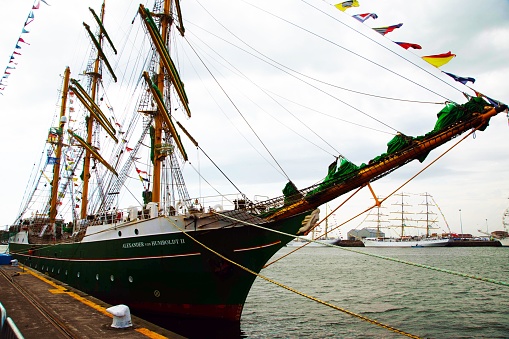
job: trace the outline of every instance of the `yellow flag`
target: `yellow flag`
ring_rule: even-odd
[[[347,9],[353,7],[359,7],[359,4],[357,0],[349,0],[351,1],[347,1],[340,3],[336,4],[335,7],[340,10],[344,12]]]
[[[435,55],[424,56],[421,58],[437,68],[442,66],[446,64],[456,56],[457,55],[453,54],[449,51],[449,52],[441,54]]]

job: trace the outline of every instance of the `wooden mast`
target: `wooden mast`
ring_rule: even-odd
[[[161,197],[161,182],[162,162],[165,156],[164,153],[160,153],[163,142],[162,137],[163,121],[162,116],[163,112],[158,111],[154,119],[154,157],[152,197],[151,200],[159,205]],[[160,16],[161,24],[161,36],[164,43],[168,40],[168,33],[170,22],[170,11],[172,0],[164,0],[163,14]],[[164,95],[164,64],[162,60],[159,61],[159,72],[157,76],[157,86],[160,92]]]
[[[81,205],[81,219],[85,219],[87,215],[88,202],[89,180],[91,176],[90,171],[91,151],[86,150],[84,161],[83,178],[82,202]],[[100,51],[98,50],[97,56],[94,65],[94,70],[92,74],[91,73],[92,78],[91,95],[92,100],[95,101],[96,97],[98,79],[100,76],[99,70],[100,64]],[[87,126],[87,143],[91,145],[92,144],[93,128],[94,117],[91,114],[88,119]],[[102,5],[101,12],[101,21],[104,21],[105,5],[105,0]],[[98,41],[100,47],[103,39],[102,30],[101,32]]]
[[[69,87],[70,73],[70,68],[66,67],[64,74],[64,79],[62,91],[61,107],[60,111],[59,120],[59,126],[58,141],[55,153],[56,162],[53,166],[53,174],[50,205],[49,223],[52,227],[53,234],[56,234],[56,229],[55,224],[57,213],[58,191],[59,182],[60,174],[60,169],[63,140],[63,133],[64,127],[66,123],[65,115],[68,91]]]

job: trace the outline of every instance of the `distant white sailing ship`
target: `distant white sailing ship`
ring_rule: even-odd
[[[409,214],[415,214],[404,209],[410,205],[405,204],[404,198],[409,196],[400,192],[401,200],[397,205],[402,208],[398,211],[399,217],[391,220],[397,220],[401,223],[397,226],[382,227],[382,220],[380,212],[380,208],[378,208],[377,219],[377,237],[369,237],[362,239],[365,247],[441,247],[446,246],[452,239],[439,237],[437,233],[431,233],[432,230],[438,228],[433,226],[437,221],[436,214],[430,209],[432,205],[429,201],[431,197],[428,193],[424,193],[425,201],[424,205],[426,210],[420,213],[425,215],[424,219],[415,220],[408,217]],[[381,236],[380,228],[394,228],[396,227],[400,230],[399,237],[389,237]],[[405,234],[408,228],[425,228],[427,234],[414,236]],[[424,221],[425,226],[418,226]]]

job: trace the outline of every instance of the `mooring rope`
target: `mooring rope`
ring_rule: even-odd
[[[375,325],[410,338],[420,339],[421,337],[406,332],[386,324],[340,307],[324,301],[288,286],[271,279],[237,263],[212,249],[199,241],[180,228],[174,221],[167,217],[165,218],[175,227],[193,241],[212,253],[234,265],[266,281],[299,295],[339,311]]]

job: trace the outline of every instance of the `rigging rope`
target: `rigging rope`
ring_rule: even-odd
[[[354,110],[389,128],[397,133],[397,129],[394,128],[385,123],[369,114],[329,93],[306,81],[292,74],[283,68],[291,70],[292,69],[286,67],[263,54],[246,44],[246,45],[269,60],[282,67],[275,66],[271,64],[250,52],[246,51],[246,50],[234,45],[227,41],[208,31],[212,35],[227,43],[231,44],[233,46],[274,67],[285,73],[323,93],[324,94],[340,102]],[[278,18],[281,20],[296,26],[304,30],[305,29],[271,13],[250,4],[250,5]],[[304,75],[296,71],[293,70],[291,71],[316,81],[321,82],[313,78]],[[238,39],[243,42],[240,38],[236,37],[233,33],[229,32],[233,35]],[[312,34],[317,35],[310,32]]]
[[[189,42],[185,37],[186,41],[192,50],[213,79],[226,97],[245,122],[262,145],[280,169],[285,177],[289,180],[291,180],[279,163],[272,154],[268,148],[253,128],[237,106],[232,99],[224,89],[217,79],[212,73],[209,68],[204,62],[193,46]]]

